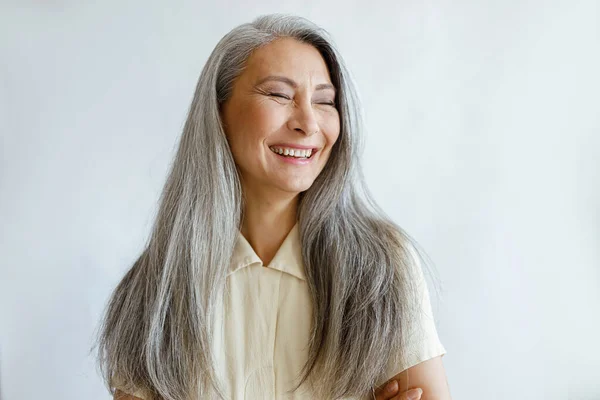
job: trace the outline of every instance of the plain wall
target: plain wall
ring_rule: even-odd
[[[2,1],[0,11],[0,394],[2,400],[57,399],[109,399],[89,351],[98,321],[111,291],[136,258],[148,236],[156,205],[201,69],[217,41],[232,28],[263,13],[288,12],[306,16],[331,32],[355,77],[364,107],[367,133],[364,161],[366,178],[380,205],[421,244],[433,261],[442,287],[432,298],[441,340],[448,352],[443,359],[454,400],[547,399],[591,400],[600,398],[600,212],[600,109],[599,4],[594,1],[296,1],[227,2],[105,1]]]

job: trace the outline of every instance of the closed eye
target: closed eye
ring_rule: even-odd
[[[320,102],[322,103],[317,103],[319,104],[326,105],[335,106],[335,103],[333,102]]]
[[[284,94],[280,93],[268,93],[269,96],[281,98],[288,100],[291,100],[290,97]],[[335,106],[335,103],[332,101],[328,101],[324,102],[320,102],[316,104]]]
[[[291,99],[287,96],[283,94],[279,93],[269,93],[270,96],[282,98],[289,100]]]

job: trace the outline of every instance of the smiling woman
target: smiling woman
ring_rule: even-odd
[[[286,15],[267,15],[233,29],[217,44],[201,74],[173,165],[162,193],[159,210],[148,245],[111,295],[99,338],[99,362],[105,380],[115,398],[168,399],[335,399],[344,398],[409,399],[408,389],[419,387],[416,399],[450,399],[441,357],[446,352],[438,337],[416,242],[378,208],[362,181],[358,157],[361,128],[358,101],[343,60],[326,31],[303,18]],[[396,386],[389,391],[378,388],[393,376]]]
[[[299,193],[308,190],[323,169],[340,132],[340,122],[339,113],[335,106],[335,88],[331,82],[327,65],[315,46],[286,37],[277,39],[253,52],[246,62],[246,68],[236,81],[230,97],[222,105],[222,121],[234,159],[239,170],[244,193],[251,191],[263,198],[281,198],[281,191],[291,194],[282,196],[290,199]]]

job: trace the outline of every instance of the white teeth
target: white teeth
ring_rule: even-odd
[[[312,149],[305,150],[301,149],[281,148],[271,147],[270,149],[274,152],[281,155],[290,156],[298,158],[309,158],[312,154]]]

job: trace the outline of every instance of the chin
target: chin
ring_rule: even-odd
[[[298,193],[303,192],[307,190],[312,186],[313,182],[313,180],[308,181],[310,182],[296,182],[292,184],[288,183],[280,186],[280,189],[287,192],[292,193]]]

